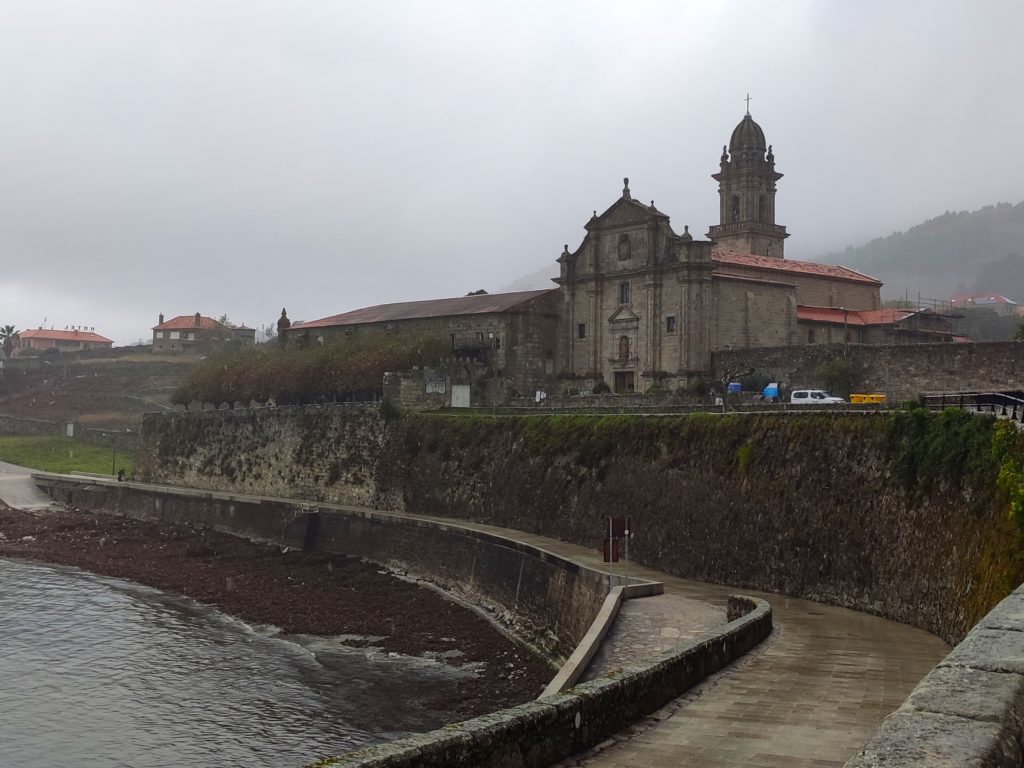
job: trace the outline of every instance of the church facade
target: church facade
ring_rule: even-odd
[[[559,259],[559,367],[562,378],[583,380],[584,387],[603,379],[615,392],[645,391],[656,382],[672,388],[686,386],[710,375],[712,353],[717,350],[813,344],[822,322],[821,308],[841,311],[845,315],[881,310],[880,281],[844,267],[784,259],[785,227],[775,222],[776,185],[783,175],[775,170],[775,153],[748,112],[735,128],[712,177],[719,183],[720,222],[710,227],[705,240],[697,240],[687,230],[676,234],[666,213],[633,198],[626,178],[620,199],[586,223],[584,239],[573,252],[566,246]]]

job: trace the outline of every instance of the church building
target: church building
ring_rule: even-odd
[[[620,198],[585,224],[585,237],[573,252],[566,246],[558,260],[560,268],[560,373],[563,377],[584,380],[583,387],[602,379],[616,392],[644,391],[656,382],[673,388],[687,386],[710,375],[712,353],[718,350],[814,343],[827,309],[841,312],[844,319],[881,308],[879,281],[845,267],[784,259],[784,244],[789,233],[775,221],[776,186],[783,175],[776,171],[774,151],[748,111],[734,130],[720,158],[719,171],[712,176],[719,184],[720,221],[709,229],[706,240],[695,240],[687,227],[678,235],[664,212],[633,198],[627,178]],[[834,311],[827,330],[835,332]]]

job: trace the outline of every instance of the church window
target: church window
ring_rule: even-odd
[[[740,197],[737,195],[733,195],[731,199],[731,220],[737,223],[740,219]]]
[[[581,340],[586,338],[586,323],[579,323],[577,326],[577,337]]]
[[[456,346],[456,335],[453,333],[449,333],[450,339],[451,349],[455,350]]]
[[[676,332],[676,318],[673,314],[666,317],[666,333],[671,334]]]
[[[815,343],[815,329],[811,327],[808,331],[808,343],[811,344]]]
[[[501,348],[501,342],[500,337],[496,336],[495,335],[493,340],[494,344],[494,349],[496,350],[500,350]]]
[[[619,340],[619,344],[618,357],[620,361],[627,361],[630,356],[630,341],[628,336],[622,335]]]
[[[766,222],[768,220],[767,209],[767,201],[765,196],[761,195],[759,199],[758,206],[758,221],[762,222]]]
[[[618,284],[618,288],[619,296],[618,295],[619,304],[630,304],[630,284],[627,280]]]

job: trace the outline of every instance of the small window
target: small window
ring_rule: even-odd
[[[815,343],[815,329],[811,328],[812,329],[808,329],[808,343],[812,344]]]
[[[451,349],[455,350],[456,346],[456,335],[453,333],[449,333],[450,339]]]
[[[666,331],[669,335],[676,332],[676,318],[673,314],[666,317]]]
[[[477,332],[477,337],[478,341],[483,341],[484,337],[483,332]]]
[[[501,348],[501,342],[500,337],[496,336],[495,336],[493,340],[494,342],[494,349],[496,350],[500,350]]]
[[[586,339],[586,323],[579,323],[577,327],[577,333],[578,339]]]
[[[793,399],[808,399],[808,393],[804,391],[798,391],[793,393]]]
[[[626,282],[619,283],[618,289],[619,291],[619,304],[625,305],[630,303],[630,284],[627,280]]]

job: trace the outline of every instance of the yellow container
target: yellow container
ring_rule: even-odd
[[[877,393],[872,394],[850,394],[850,400],[851,404],[883,404],[886,400],[886,395]]]

